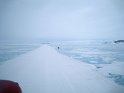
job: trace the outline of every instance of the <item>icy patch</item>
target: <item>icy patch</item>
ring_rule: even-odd
[[[108,79],[109,78],[113,79],[116,83],[124,86],[124,75],[121,75],[109,73]]]
[[[0,64],[1,64],[5,61],[12,59],[20,55],[30,51],[34,49],[39,47],[41,45],[37,44],[4,44],[0,46]]]

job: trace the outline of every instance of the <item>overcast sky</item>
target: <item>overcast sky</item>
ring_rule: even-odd
[[[0,38],[5,38],[3,39],[12,38],[39,38],[58,39],[108,39],[124,39],[124,0],[0,0]]]

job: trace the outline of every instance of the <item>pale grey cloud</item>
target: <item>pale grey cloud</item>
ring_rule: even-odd
[[[34,37],[41,38],[75,38],[73,39],[80,38],[85,38],[89,39],[96,38],[123,38],[124,31],[124,19],[123,4],[124,4],[123,0],[71,0],[2,0],[0,1],[1,5],[0,4],[1,8],[0,10],[1,14],[0,18],[1,20],[0,25],[1,23],[0,30],[0,37],[9,38],[7,37],[30,38]]]

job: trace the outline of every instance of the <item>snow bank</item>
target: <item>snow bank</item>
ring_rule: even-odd
[[[95,67],[92,65],[77,61],[59,53],[54,49],[52,47],[45,45],[35,50],[22,55],[12,60],[10,60],[6,62],[0,66],[0,79],[7,79],[15,81],[17,81],[20,85],[22,89],[23,93],[124,93],[124,87],[120,86],[116,84],[112,81],[107,78],[104,77],[96,71],[95,72]]]

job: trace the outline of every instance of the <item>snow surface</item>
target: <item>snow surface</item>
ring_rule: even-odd
[[[0,79],[7,79],[12,80],[18,82],[22,89],[23,93],[124,93],[124,87],[118,85],[109,79],[105,77],[97,71],[95,70],[95,66],[72,59],[66,56],[61,54],[55,50],[55,49],[50,46],[46,45],[44,45],[37,49],[22,55],[14,59],[8,61],[1,65],[0,66]]]

